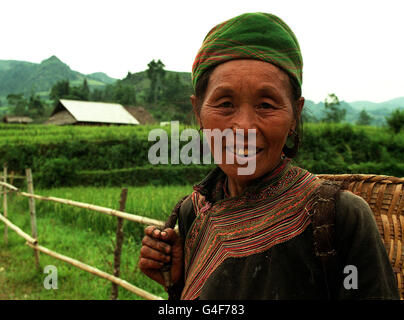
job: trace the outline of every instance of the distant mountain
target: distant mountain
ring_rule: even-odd
[[[304,113],[308,118],[309,119],[315,120],[320,120],[324,118],[325,116],[325,106],[323,102],[316,103],[310,100],[306,100],[305,103],[304,109]],[[344,101],[340,101],[340,108],[342,108],[346,110],[346,114],[345,121],[348,122],[355,122],[357,119],[360,111],[358,111],[354,108],[348,103]]]
[[[364,109],[368,112],[372,112],[377,111],[382,109],[385,110],[391,111],[398,108],[404,108],[404,97],[401,97],[379,103],[369,102],[371,101],[355,101],[350,103],[354,108],[360,111]]]
[[[85,75],[76,71],[71,70],[70,67],[55,56],[49,58],[44,60],[40,64],[22,61],[8,60],[0,60],[0,96],[5,96],[11,93],[21,93],[28,94],[32,92],[48,92],[56,82],[67,79],[73,84],[81,84],[84,78],[86,78],[90,87],[104,86],[116,81],[103,73],[97,73],[90,75]]]
[[[363,109],[373,118],[371,125],[381,126],[385,124],[385,117],[389,115],[393,110],[398,109],[404,109],[404,97],[400,97],[394,99],[383,102],[377,103],[372,102],[368,101],[358,101],[350,102],[340,101],[340,107],[347,110],[346,114],[345,121],[350,123],[354,123],[358,120],[359,114]],[[307,117],[305,118],[313,121],[314,120],[318,120],[323,118],[325,114],[325,108],[323,102],[316,103],[310,100],[306,100],[303,114]]]
[[[100,81],[107,84],[111,84],[115,82],[117,80],[115,79],[110,77],[106,74],[102,72],[98,72],[96,73],[88,74],[87,77]]]

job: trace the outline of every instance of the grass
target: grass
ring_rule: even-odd
[[[3,242],[4,224],[0,223],[0,244],[0,299],[47,300],[102,300],[110,298],[111,283],[40,252],[40,270],[36,269],[33,251],[13,230],[8,230],[8,245]],[[39,244],[49,249],[78,260],[109,273],[113,274],[113,253],[115,242],[116,218],[99,213],[55,203],[36,201],[38,237]],[[184,195],[191,191],[191,186],[178,186],[174,187],[133,187],[128,189],[127,212],[143,214],[153,218],[162,220],[166,218],[177,201]],[[168,298],[163,288],[142,274],[137,267],[144,226],[128,221],[124,221],[125,233],[121,262],[121,278],[145,290],[162,297]],[[79,188],[65,188],[45,190],[36,190],[36,194],[56,196],[113,208],[118,208],[120,188]],[[27,198],[9,195],[9,219],[27,233],[30,233],[30,223]],[[43,283],[46,276],[42,271],[47,264],[57,266],[58,276],[58,289],[45,289]],[[143,299],[128,291],[119,288],[119,299]]]

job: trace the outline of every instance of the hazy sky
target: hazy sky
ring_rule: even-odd
[[[344,101],[368,100],[378,102],[404,96],[404,0],[362,1],[356,0],[322,1],[306,0],[222,1],[218,0],[182,1],[88,0],[37,0],[33,1],[13,0],[0,0],[0,60],[23,60],[38,63],[54,54],[74,70],[85,74],[102,71],[115,78],[124,78],[127,73],[145,70],[152,59],[161,59],[168,70],[190,72],[194,58],[206,34],[214,25],[245,12],[268,12],[278,15],[293,29],[300,43],[304,61],[303,94],[308,99],[321,102],[328,93],[334,93]]]

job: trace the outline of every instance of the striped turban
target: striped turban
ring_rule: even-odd
[[[230,60],[241,59],[253,59],[268,62],[279,67],[295,78],[300,86],[302,85],[302,71],[303,63],[299,45],[295,35],[292,31],[281,19],[274,15],[266,13],[245,13],[224,22],[216,26],[208,33],[203,42],[202,46],[199,50],[192,68],[192,81],[194,89],[198,80],[206,70],[217,65]]]

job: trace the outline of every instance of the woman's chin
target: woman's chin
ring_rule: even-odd
[[[219,166],[228,177],[228,178],[238,182],[239,183],[245,184],[252,181],[257,179],[266,173],[263,169],[255,167],[255,169],[253,166],[247,167],[247,165],[233,164],[219,164]]]

